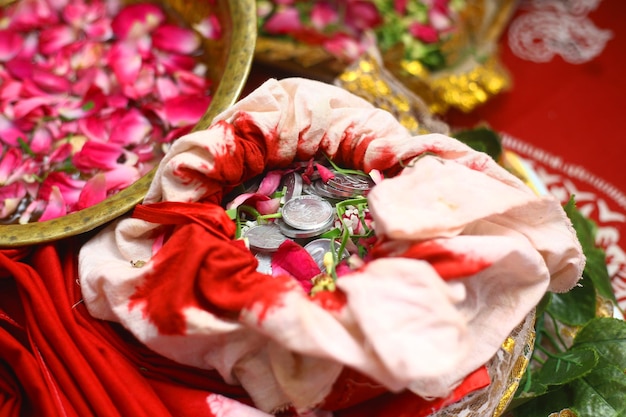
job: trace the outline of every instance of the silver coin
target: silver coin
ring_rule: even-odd
[[[323,272],[325,269],[323,260],[325,254],[331,251],[331,242],[334,242],[335,252],[339,251],[341,246],[340,242],[325,238],[313,240],[303,247],[312,257]],[[341,259],[345,258],[349,256],[348,252],[345,249],[339,258]]]
[[[257,259],[258,263],[256,270],[258,272],[263,273],[268,275],[272,275],[272,266],[271,264],[272,258],[271,254],[259,252],[255,254],[255,258]]]
[[[302,194],[303,187],[303,183],[301,175],[295,172],[287,173],[283,178],[283,184],[286,189],[284,197],[284,202],[288,201],[294,197],[298,196]]]
[[[294,228],[302,230],[313,230],[318,229],[327,223],[333,217],[333,207],[329,202],[317,196],[311,195],[302,195],[293,198],[286,202],[282,208],[282,218],[285,223]]]
[[[279,247],[287,238],[286,236],[282,234],[279,227],[273,223],[266,224],[259,224],[251,227],[242,235],[247,238],[251,249],[262,252],[275,252]]]
[[[327,185],[337,189],[350,192],[361,193],[361,194],[370,190],[374,184],[370,178],[362,175],[335,173],[334,177],[328,180]]]
[[[322,226],[318,229],[306,230],[302,230],[294,228],[290,226],[283,221],[277,219],[276,223],[280,228],[282,233],[286,236],[290,238],[297,239],[304,239],[316,237],[324,233],[329,230],[333,227],[335,222],[332,216],[327,223]]]
[[[348,191],[339,189],[333,187],[328,184],[325,184],[321,181],[316,181],[313,186],[320,196],[329,198],[338,199],[352,198],[361,195],[353,190]]]

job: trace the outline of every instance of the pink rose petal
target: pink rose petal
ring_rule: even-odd
[[[152,126],[148,119],[138,110],[136,108],[132,108],[124,113],[111,127],[109,141],[113,143],[126,145],[131,144],[137,144],[143,142],[150,133]]]
[[[159,75],[170,77],[180,71],[186,71],[191,72],[197,66],[197,61],[191,56],[183,55],[172,53],[167,53],[155,50],[154,54]]]
[[[17,2],[10,20],[10,29],[19,30],[28,30],[41,28],[58,22],[59,18],[53,6],[44,0],[30,0]]]
[[[197,50],[200,46],[200,39],[197,33],[185,28],[179,26],[168,24],[163,24],[154,30],[152,37],[153,46],[164,51],[182,54],[190,54]]]
[[[106,181],[105,175],[103,173],[99,173],[90,178],[86,183],[80,194],[79,198],[76,204],[76,210],[80,210],[97,204],[105,200],[107,196]]]
[[[17,148],[9,148],[2,156],[0,160],[0,186],[7,184],[14,171],[18,169],[22,164],[22,152]]]
[[[72,161],[73,165],[81,171],[90,172],[97,169],[107,170],[115,168],[118,164],[118,159],[123,153],[123,151],[119,144],[106,142],[88,141],[83,145],[82,149],[73,156]]]
[[[14,112],[14,118],[19,119],[25,117],[38,108],[45,107],[53,106],[59,102],[59,98],[51,95],[41,95],[20,100],[15,104],[13,108]]]
[[[346,8],[345,22],[352,27],[361,30],[365,30],[376,27],[382,22],[382,18],[374,2],[361,0],[352,0],[349,7]]]
[[[86,136],[89,140],[96,141],[104,142],[108,139],[109,131],[108,118],[104,118],[98,115],[88,116],[89,117],[81,118],[78,122],[79,132]]]
[[[50,172],[41,185],[39,192],[39,198],[46,201],[50,199],[50,195],[53,191],[53,188],[58,188],[61,193],[66,204],[71,207],[77,202],[81,191],[83,188],[86,181],[74,178],[70,175],[64,172]]]
[[[265,23],[264,30],[269,33],[278,35],[283,34],[288,34],[298,32],[302,27],[298,10],[294,8],[290,8],[288,9],[280,10],[269,18]]]
[[[264,201],[258,201],[256,204],[256,208],[262,216],[263,215],[272,214],[277,213],[280,207],[280,198],[274,198]]]
[[[159,95],[160,100],[165,101],[173,98],[179,95],[180,91],[178,87],[171,78],[165,77],[158,77],[155,82],[157,94]]]
[[[48,154],[52,148],[53,138],[49,130],[44,126],[39,126],[32,132],[32,136],[29,144],[30,148],[34,153],[39,154]]]
[[[324,41],[323,45],[326,50],[335,56],[336,56],[349,62],[353,61],[362,55],[364,48],[358,41],[347,35],[343,34],[338,34],[329,39]]]
[[[139,3],[124,7],[114,18],[111,24],[114,35],[118,38],[122,40],[129,38],[136,39],[150,32],[160,25],[165,19],[165,14],[158,6],[147,3]]]
[[[46,28],[41,31],[39,35],[39,51],[43,54],[48,55],[58,53],[62,47],[72,44],[77,39],[77,35],[74,29],[65,25],[59,25]]]
[[[25,139],[26,137],[25,133],[15,126],[13,122],[5,117],[4,115],[0,114],[0,141],[10,146],[14,147],[19,145],[18,139]]]
[[[208,87],[207,79],[190,71],[180,70],[174,73],[174,77],[180,90],[182,95],[196,96],[205,94]]]
[[[55,148],[55,150],[49,155],[49,159],[51,164],[60,163],[64,161],[72,155],[73,149],[71,143],[65,143]]]
[[[210,39],[220,39],[222,32],[221,25],[219,19],[214,15],[210,15],[205,18],[192,27],[205,38]]]
[[[21,49],[24,42],[20,34],[14,32],[6,29],[2,29],[4,30],[0,30],[0,62],[6,62],[11,60],[18,54]]]
[[[181,96],[165,101],[164,110],[166,119],[173,127],[180,127],[184,125],[192,125],[196,123],[206,111],[211,101],[209,96],[202,97],[192,96]]]
[[[297,280],[306,292],[310,291],[312,287],[311,279],[321,273],[320,268],[310,254],[301,246],[291,240],[285,240],[274,254],[271,260],[273,275],[284,274],[291,276]]]
[[[257,191],[257,193],[268,196],[275,192],[280,184],[284,171],[280,170],[275,170],[268,172],[262,180]]]
[[[142,63],[142,58],[137,54],[137,50],[128,44],[122,43],[115,43],[109,51],[108,62],[120,84],[124,85],[134,83],[140,71]]]
[[[266,201],[270,199],[268,196],[262,194],[254,193],[242,193],[236,197],[229,203],[227,204],[226,208],[230,210],[231,209],[235,209],[240,206],[246,203],[249,205],[255,206],[258,201]]]
[[[114,169],[107,171],[103,174],[106,181],[106,190],[108,194],[121,190],[129,186],[140,178],[141,174],[134,166],[124,165],[119,165]]]
[[[331,170],[324,166],[318,163],[315,163],[315,166],[323,182],[325,183],[329,180],[335,177],[335,175]]]
[[[45,221],[60,217],[61,217],[67,214],[67,209],[65,201],[63,195],[60,190],[58,186],[52,186],[51,192],[48,195],[47,200],[47,204],[39,220],[40,221]]]
[[[330,24],[338,22],[339,16],[338,12],[330,3],[322,2],[315,2],[311,11],[311,23],[316,29],[321,30],[325,28]]]
[[[421,24],[416,22],[409,27],[409,31],[411,35],[420,40],[426,43],[433,43],[437,42],[439,38],[437,31],[433,27]]]

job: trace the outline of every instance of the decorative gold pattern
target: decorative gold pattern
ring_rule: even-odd
[[[223,36],[219,41],[205,39],[204,44],[207,54],[204,58],[212,79],[217,85],[217,89],[213,95],[211,104],[193,130],[199,130],[207,128],[215,116],[233,104],[239,97],[249,74],[256,40],[256,4],[254,0],[219,0],[215,2],[179,0],[159,1],[165,9],[189,24],[196,22],[211,12],[216,13],[222,24]],[[89,231],[122,215],[130,210],[144,198],[156,170],[153,170],[129,187],[95,206],[50,221],[16,225],[0,225],[0,247],[15,247],[51,241]]]
[[[414,62],[401,61],[399,66],[389,63],[390,69],[398,79],[428,102],[431,111],[438,114],[445,113],[451,106],[467,112],[472,110],[479,105],[484,104],[488,99],[510,87],[510,79],[507,72],[495,56],[489,56],[484,63],[475,62],[467,71],[450,72],[430,74],[426,69],[417,67],[421,64]]]
[[[596,317],[610,318],[614,317],[615,312],[614,311],[614,302],[599,294],[596,294]]]
[[[535,315],[533,311],[516,327],[504,343],[502,347],[486,365],[492,380],[491,385],[467,396],[457,403],[452,404],[428,417],[448,417],[452,416],[475,417],[500,417],[506,409],[518,387],[521,379],[530,361],[535,339],[534,327]]]
[[[373,52],[364,55],[356,64],[349,67],[335,80],[335,84],[363,98],[377,107],[392,113],[401,124],[411,132],[415,134],[432,133],[448,133],[449,129],[447,125],[433,118],[426,104],[416,95],[395,80],[385,69],[381,63],[379,55]]]
[[[513,337],[509,336],[505,341],[502,346],[502,349],[509,354],[511,354],[512,353],[514,348],[515,348],[515,340]]]

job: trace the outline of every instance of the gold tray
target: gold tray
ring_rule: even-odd
[[[210,106],[193,130],[206,129],[216,115],[230,106],[237,100],[246,82],[251,67],[256,39],[256,4],[254,0],[219,0],[215,2],[178,0],[155,1],[171,14],[181,19],[190,26],[209,14],[216,14],[222,26],[223,34],[219,40],[203,39],[203,45],[206,55],[201,59],[206,60],[210,78],[217,87],[213,94]],[[14,247],[40,243],[56,240],[92,230],[122,215],[141,202],[147,191],[155,173],[154,169],[125,189],[94,206],[53,220],[16,225],[0,225],[0,247]],[[12,1],[2,0],[2,6]],[[131,4],[136,1],[126,1]]]

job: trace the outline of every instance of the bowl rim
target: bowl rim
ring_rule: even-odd
[[[46,221],[21,224],[0,225],[0,247],[17,247],[53,241],[87,232],[105,224],[125,214],[142,201],[147,192],[154,177],[157,166],[145,175],[125,189],[117,193],[98,204],[64,216]],[[217,115],[232,105],[239,97],[246,83],[252,64],[257,33],[256,22],[256,2],[252,0],[228,0],[224,3],[229,7],[232,29],[229,49],[223,74],[228,75],[220,80],[207,110],[198,123],[194,126],[193,131],[206,129]]]

